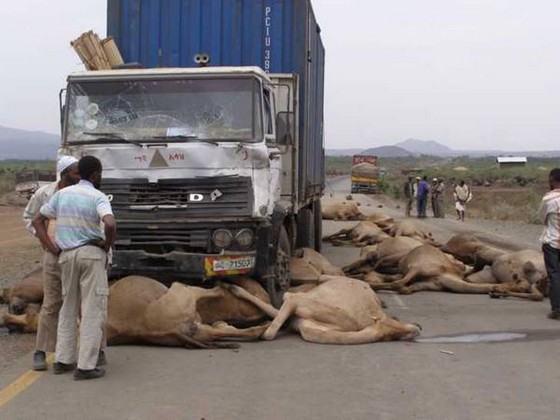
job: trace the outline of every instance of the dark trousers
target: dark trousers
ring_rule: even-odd
[[[552,311],[560,311],[560,249],[554,248],[547,244],[543,244],[542,249],[544,255],[544,259],[549,281],[549,296]]]
[[[422,197],[418,197],[417,200],[417,209],[418,217],[423,218],[427,217],[426,216],[426,215],[427,196]]]

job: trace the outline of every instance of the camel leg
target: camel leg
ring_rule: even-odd
[[[339,239],[347,236],[348,234],[352,229],[342,229],[337,232],[333,234],[325,236],[322,239],[322,241],[327,242],[337,239]]]
[[[299,325],[299,330],[303,339],[310,342],[326,344],[362,344],[380,341],[387,341],[391,339],[401,339],[400,332],[391,334],[384,328],[378,328],[378,326],[370,326],[358,331],[339,331],[331,329],[331,326],[311,320],[300,320]],[[410,325],[410,328],[405,331],[403,330],[402,338],[407,338],[412,339],[419,334],[418,326]]]
[[[440,282],[444,289],[453,292],[457,293],[478,294],[490,293],[496,289],[496,285],[494,284],[470,283],[465,281],[459,277],[451,275],[442,275],[437,277],[436,281]]]
[[[265,313],[271,318],[275,318],[278,314],[279,310],[275,308],[270,304],[263,301],[250,293],[241,287],[231,283],[221,282],[220,286],[226,289],[232,293],[236,297],[248,301],[254,305]]]
[[[491,297],[515,297],[523,299],[526,299],[534,301],[542,301],[544,298],[543,294],[539,291],[536,285],[531,285],[530,292],[517,292],[508,290],[505,288],[501,288],[497,291],[493,291],[490,293]],[[507,286],[505,283],[503,286]]]
[[[374,269],[381,268],[385,268],[392,267],[398,264],[402,258],[404,258],[407,254],[408,256],[408,252],[404,252],[402,253],[394,254],[392,255],[380,258],[374,266]]]
[[[173,332],[159,333],[147,332],[149,333],[137,334],[126,334],[122,335],[117,333],[113,335],[108,335],[107,342],[108,346],[132,344],[145,344],[172,347],[183,347],[197,349],[230,348],[238,348],[239,346],[234,343],[214,343],[204,342],[179,332]]]
[[[288,318],[294,314],[297,308],[298,294],[294,294],[287,292],[284,296],[284,300],[282,305],[276,316],[269,327],[263,335],[262,338],[266,340],[273,340],[282,326],[287,320]]]
[[[421,291],[443,291],[444,289],[440,283],[432,281],[422,281],[413,284],[407,287],[404,287],[399,290],[399,294],[409,294]]]
[[[373,260],[367,256],[366,257],[358,259],[358,260],[342,268],[343,272],[346,274],[351,273],[357,271],[364,266],[369,263]]]
[[[197,335],[201,335],[208,339],[209,341],[219,339],[237,339],[256,340],[260,338],[264,332],[269,326],[270,323],[243,329],[239,329],[221,321],[211,325],[213,326],[202,324],[198,326]]]
[[[376,290],[398,290],[403,287],[414,281],[420,274],[424,275],[424,269],[417,267],[412,267],[406,274],[402,279],[389,283],[381,284],[383,285],[376,286]]]

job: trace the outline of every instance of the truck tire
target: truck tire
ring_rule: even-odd
[[[314,227],[313,225],[314,233],[314,244],[311,245],[317,252],[321,252],[322,246],[322,211],[321,200],[319,199],[313,203],[313,215]]]
[[[274,275],[268,278],[267,287],[272,306],[279,309],[283,302],[283,296],[290,286],[290,272],[289,267],[291,255],[291,250],[290,241],[285,227],[282,226],[279,235],[276,262],[274,269]]]
[[[314,227],[313,212],[312,207],[308,208],[304,208],[300,209],[297,219],[297,227],[296,248],[314,247]]]

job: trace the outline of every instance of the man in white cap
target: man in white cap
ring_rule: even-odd
[[[58,256],[52,254],[45,249],[42,262],[44,298],[39,317],[36,344],[36,350],[33,357],[33,370],[47,370],[46,353],[55,351],[59,312],[62,304],[61,270],[58,264]],[[76,184],[80,179],[78,168],[78,159],[71,156],[61,156],[57,163],[58,180],[38,189],[31,198],[23,213],[23,219],[27,228],[32,235],[36,236],[36,231],[32,224],[32,220],[42,206],[58,191],[68,186]],[[48,230],[51,235],[54,231],[52,223]]]

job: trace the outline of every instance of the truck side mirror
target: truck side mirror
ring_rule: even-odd
[[[276,116],[276,145],[286,146],[293,145],[295,137],[294,133],[295,125],[295,117],[293,112],[279,112]]]

